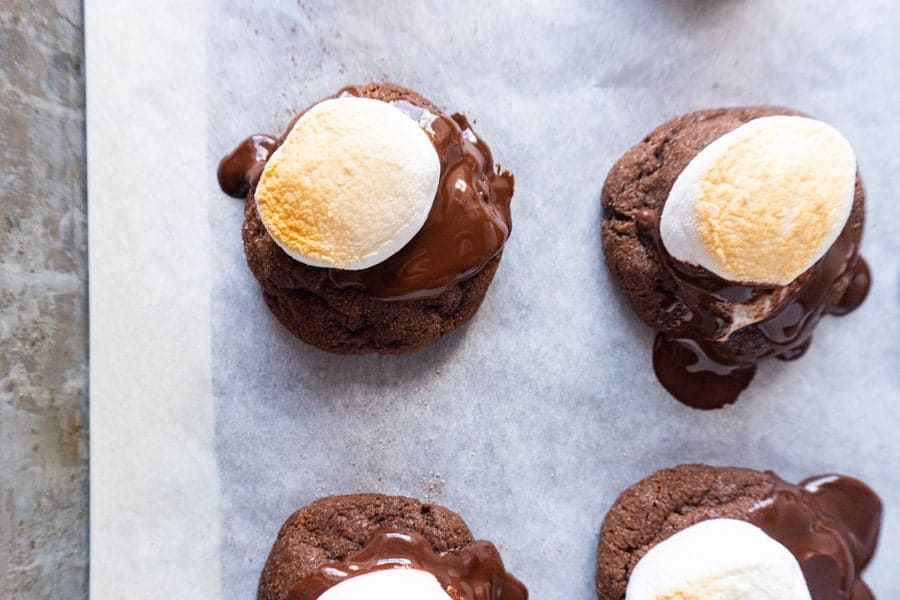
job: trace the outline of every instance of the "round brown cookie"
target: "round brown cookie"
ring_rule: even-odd
[[[286,600],[290,589],[301,579],[328,562],[339,562],[363,547],[375,531],[381,528],[395,528],[418,533],[426,539],[435,551],[440,552],[462,548],[474,541],[472,534],[460,516],[446,508],[406,497],[375,494],[358,494],[322,498],[294,512],[282,526],[262,572],[258,589],[258,600]]]
[[[682,115],[659,126],[633,147],[612,167],[603,186],[602,199],[604,213],[601,223],[602,244],[607,264],[633,309],[643,321],[658,331],[673,334],[672,317],[666,309],[673,305],[676,285],[652,242],[638,235],[634,219],[643,209],[660,210],[675,180],[691,159],[714,140],[755,118],[774,115],[802,115],[797,111],[783,107],[757,106],[702,110]],[[768,344],[761,332],[753,328],[744,328],[733,333],[724,344],[727,352],[739,356],[755,356],[766,350]],[[861,180],[857,177],[854,202],[847,226],[855,244],[861,239],[864,217],[864,192]],[[849,272],[836,281],[829,293],[825,308],[826,313],[836,306],[849,285],[852,276]]]
[[[602,526],[598,551],[596,585],[599,600],[623,600],[630,575],[637,562],[650,548],[679,531],[696,523],[713,518],[730,518],[744,520],[754,505],[771,496],[776,482],[771,474],[743,468],[696,465],[682,465],[659,471],[628,488],[621,494],[607,514]]]
[[[410,300],[382,300],[372,297],[359,287],[338,288],[330,278],[327,269],[310,266],[291,259],[273,240],[262,224],[254,203],[255,183],[247,196],[242,234],[248,265],[262,287],[266,303],[284,327],[303,341],[327,351],[340,354],[362,354],[366,353],[401,354],[418,350],[457,328],[472,317],[482,302],[499,264],[502,252],[498,253],[476,274],[452,285],[435,297]],[[360,89],[362,96],[385,101],[407,99],[436,112],[441,112],[434,104],[412,90],[390,83],[368,84]],[[302,112],[292,122],[277,143],[281,144]]]

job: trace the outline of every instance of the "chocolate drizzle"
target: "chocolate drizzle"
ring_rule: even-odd
[[[217,171],[218,182],[224,193],[236,198],[245,198],[260,176],[267,160],[278,144],[277,140],[272,136],[265,134],[255,134],[245,139],[231,152],[220,161]]]
[[[340,562],[327,563],[302,579],[291,588],[287,600],[316,600],[328,589],[352,577],[379,570],[397,568],[410,568],[423,570],[433,574],[452,600],[528,600],[528,591],[520,581],[506,572],[498,552],[490,542],[476,541],[462,549],[436,553],[422,536],[417,533],[386,529],[375,533],[365,547]]]
[[[385,300],[409,300],[436,297],[458,282],[474,276],[501,251],[511,229],[510,203],[514,189],[514,175],[494,166],[490,149],[474,132],[465,117],[459,114],[448,116],[408,95],[389,102],[419,124],[433,143],[441,164],[441,174],[437,193],[426,222],[413,239],[388,259],[367,269],[354,271],[327,269],[330,280],[338,288],[358,287],[374,298]],[[268,157],[285,139],[287,132],[277,142],[266,136],[251,136],[221,161],[218,172],[220,187],[229,195],[243,197],[252,192]],[[349,86],[335,95],[367,96],[366,88]]]
[[[862,482],[853,478],[839,475],[826,475],[810,478],[797,485],[789,484],[770,472],[776,483],[772,496],[750,511],[749,520],[787,548],[796,558],[802,570],[813,600],[874,600],[874,596],[859,576],[873,555],[877,542],[881,521],[882,505],[876,494]]]
[[[830,309],[831,314],[842,315],[854,310],[864,300],[869,284],[868,269],[858,253],[858,243],[849,222],[823,257],[786,290],[778,287],[728,282],[701,268],[679,262],[669,255],[662,244],[659,229],[660,210],[643,209],[634,220],[638,234],[652,245],[675,284],[671,303],[666,309],[666,333],[659,333],[654,344],[654,369],[662,385],[679,400],[692,407],[708,409],[719,408],[734,401],[752,379],[757,361],[773,356],[790,361],[801,356],[809,345],[814,328],[829,307],[830,295],[835,284],[844,277],[852,277],[851,284],[835,307]],[[764,319],[732,331],[728,311],[737,303],[765,302],[771,299],[775,304],[774,312]],[[728,335],[749,334],[758,342],[739,346],[726,344]]]

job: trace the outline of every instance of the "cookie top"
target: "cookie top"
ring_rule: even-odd
[[[659,126],[626,153],[611,169],[603,186],[602,201],[604,212],[601,228],[604,253],[611,271],[634,310],[643,321],[658,331],[677,337],[684,337],[685,313],[678,283],[665,263],[666,259],[650,235],[641,235],[639,218],[648,211],[659,215],[677,178],[696,155],[718,138],[755,119],[780,115],[803,116],[798,111],[773,105],[702,110],[682,115]],[[751,325],[731,330],[723,339],[715,339],[717,332],[709,332],[723,354],[749,362],[773,349],[763,333]],[[864,194],[861,182],[857,177],[853,205],[845,229],[848,244],[855,249],[861,237],[864,215]],[[825,291],[823,301],[825,314],[838,305],[850,282],[850,272],[839,276]],[[709,306],[712,316],[730,325],[735,318],[729,311],[728,302]],[[809,273],[798,278],[798,285],[807,283]],[[785,298],[765,299],[779,306]]]
[[[776,115],[756,118],[716,139],[697,154],[681,172],[671,188],[660,216],[660,237],[666,252],[676,260],[702,268],[727,281],[765,286],[786,286],[820,260],[837,239],[844,227],[852,207],[857,169],[855,154],[849,141],[833,127],[821,121],[801,116]]]
[[[730,519],[747,522],[759,528],[791,552],[801,567],[813,600],[842,597],[858,600],[870,600],[874,598],[860,577],[875,548],[881,521],[881,502],[864,483],[849,477],[831,475],[812,478],[795,485],[784,482],[773,473],[742,468],[699,465],[681,465],[659,471],[625,490],[610,509],[602,525],[598,550],[596,584],[599,600],[624,600],[631,574],[641,559],[655,546],[694,525],[715,519]]]
[[[406,497],[375,494],[357,494],[322,498],[294,512],[281,527],[261,575],[258,591],[258,600],[286,600],[293,585],[326,563],[339,562],[362,549],[378,529],[398,529],[421,534],[436,552],[463,548],[474,541],[472,534],[460,516],[449,509]]]
[[[226,192],[246,199],[242,237],[248,265],[261,286],[266,303],[284,327],[301,340],[327,351],[340,354],[384,353],[398,354],[416,351],[457,328],[474,315],[484,297],[498,266],[510,224],[509,205],[513,189],[513,175],[494,168],[489,148],[474,134],[462,115],[444,116],[432,102],[412,90],[390,83],[376,83],[344,89],[342,94],[393,103],[410,114],[442,115],[428,125],[435,135],[443,134],[435,143],[442,160],[441,182],[432,210],[418,234],[397,253],[370,268],[354,271],[317,267],[295,261],[278,246],[263,224],[254,198],[257,180],[269,157],[284,140],[262,135],[252,136],[220,163],[219,181]],[[459,252],[447,251],[444,239],[460,243]],[[465,146],[467,154],[454,149],[454,144]],[[301,113],[286,129],[290,133]],[[449,219],[451,231],[444,227]]]
[[[297,115],[280,139],[253,144],[254,135],[223,159],[219,167],[220,182],[247,180],[248,202],[253,201],[268,234],[289,256],[311,265],[324,268],[331,281],[339,288],[359,287],[371,297],[389,301],[436,297],[460,281],[473,276],[500,253],[511,229],[510,204],[514,187],[514,176],[494,164],[490,149],[461,114],[447,115],[418,93],[393,83],[375,83],[362,86],[348,86]],[[376,146],[380,143],[393,149],[399,145],[397,126],[386,122],[383,112],[416,133],[402,159]],[[427,153],[418,149],[423,143],[429,148]],[[240,185],[227,193],[244,191]],[[316,147],[327,147],[330,152],[318,151]],[[243,179],[234,173],[244,171]],[[423,154],[428,160],[416,161]]]

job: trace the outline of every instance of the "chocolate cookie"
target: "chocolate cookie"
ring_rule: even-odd
[[[324,564],[342,561],[352,554],[361,550],[377,530],[386,528],[410,531],[422,535],[435,551],[439,552],[463,548],[474,541],[472,534],[460,516],[446,508],[405,497],[374,494],[359,494],[322,498],[294,512],[280,529],[261,576],[258,591],[258,600],[286,600],[291,589],[295,584]]]
[[[864,189],[858,176],[853,205],[842,235],[833,247],[836,260],[827,255],[796,280],[799,295],[806,294],[799,311],[779,310],[799,320],[770,325],[776,334],[766,329],[774,318],[736,329],[722,340],[707,331],[731,320],[718,292],[728,284],[699,268],[686,278],[659,242],[658,217],[676,179],[692,159],[714,140],[754,119],[774,115],[802,115],[796,111],[782,107],[761,106],[703,110],[682,115],[659,126],[626,153],[612,168],[603,186],[601,233],[603,250],[610,270],[636,314],[660,333],[653,361],[660,379],[673,394],[688,403],[701,401],[682,396],[698,396],[697,389],[712,397],[716,386],[705,381],[684,392],[666,385],[676,377],[666,375],[664,361],[683,371],[683,361],[710,361],[710,372],[731,372],[734,378],[722,402],[711,401],[705,408],[716,407],[733,400],[752,378],[755,362],[771,355],[788,360],[799,357],[808,345],[813,328],[822,314],[844,314],[861,302],[868,285],[868,271],[857,253],[864,222]],[[760,290],[735,284],[736,295],[750,296]],[[665,346],[673,340],[687,340],[691,350]],[[685,300],[685,296],[699,293],[699,299]],[[847,291],[853,281],[855,288]]]
[[[427,111],[435,120],[428,131],[441,159],[441,184],[426,224],[404,248],[380,264],[356,272],[311,266],[292,259],[277,245],[261,221],[253,196],[266,159],[284,140],[300,113],[279,140],[258,136],[250,137],[220,164],[219,177],[223,190],[233,195],[246,193],[243,239],[248,266],[260,283],[266,304],[284,326],[301,340],[330,352],[342,354],[382,353],[395,354],[411,352],[431,343],[463,324],[477,311],[496,272],[510,223],[509,206],[513,185],[512,175],[494,167],[489,149],[474,133],[462,115],[445,116],[433,103],[413,91],[394,84],[386,83],[344,88],[340,93],[391,102],[414,117],[416,111]]]
[[[881,502],[866,485],[852,478],[834,475],[811,478],[798,485],[787,484],[773,473],[740,468],[699,465],[681,465],[660,471],[624,490],[607,514],[601,529],[597,563],[596,586],[599,600],[623,600],[631,573],[639,561],[651,548],[687,527],[709,519],[724,518],[746,521],[756,525],[795,554],[814,600],[839,597],[854,600],[867,600],[874,597],[859,577],[874,552],[881,520]]]

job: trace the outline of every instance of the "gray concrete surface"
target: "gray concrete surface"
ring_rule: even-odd
[[[80,0],[0,0],[0,269],[0,599],[87,598],[88,489],[87,400],[87,316],[86,213],[84,146],[84,78],[82,8]]]

